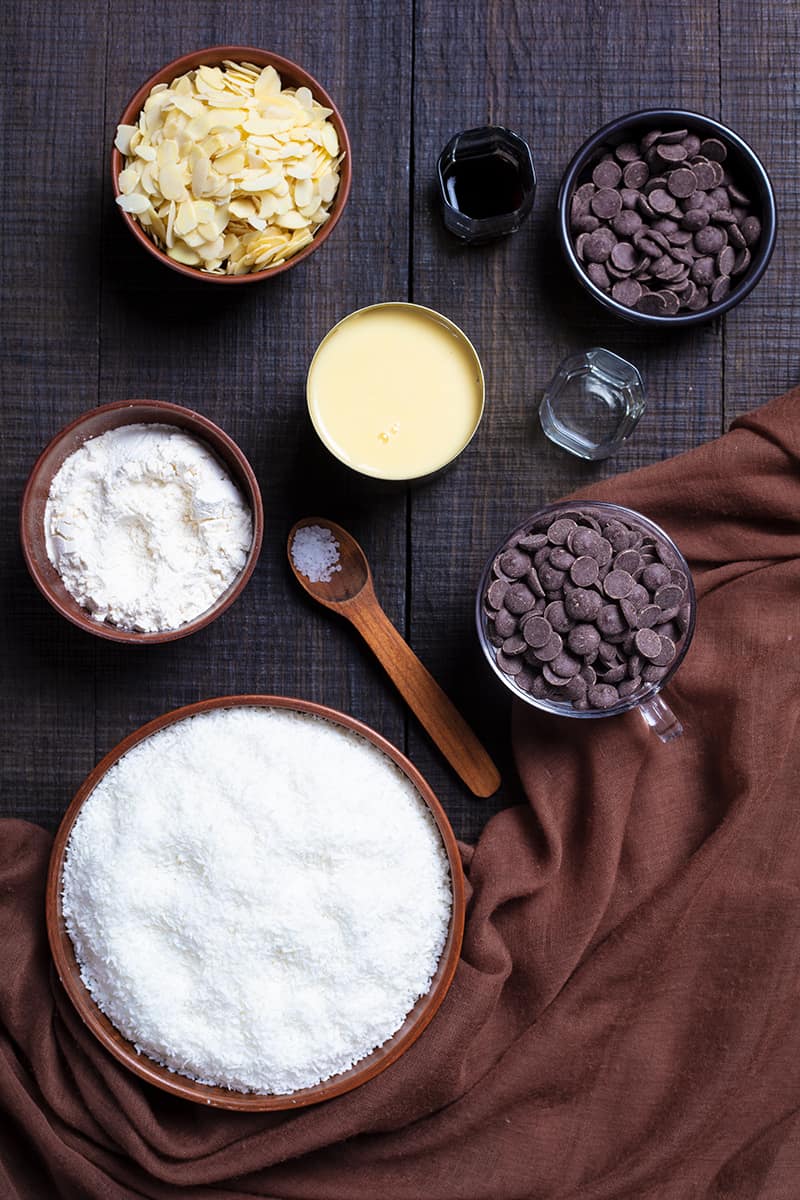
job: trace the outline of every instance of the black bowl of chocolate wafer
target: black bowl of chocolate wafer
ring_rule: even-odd
[[[737,305],[762,278],[774,249],[777,221],[774,193],[768,174],[756,154],[738,134],[707,116],[682,110],[652,109],[617,118],[592,135],[575,154],[562,179],[558,201],[560,235],[566,258],[577,279],[596,300],[623,319],[646,325],[683,326],[710,320]]]

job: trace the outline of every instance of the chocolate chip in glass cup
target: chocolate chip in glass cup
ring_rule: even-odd
[[[487,566],[478,594],[478,624],[482,647],[496,673],[516,695],[541,708],[567,716],[600,717],[638,707],[648,724],[666,741],[680,734],[682,727],[658,693],[678,667],[693,635],[696,599],[689,569],[679,550],[659,526],[634,511],[603,502],[572,503],[545,508],[509,535]]]

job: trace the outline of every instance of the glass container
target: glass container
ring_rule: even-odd
[[[539,410],[540,422],[547,437],[557,445],[584,459],[600,461],[616,453],[632,433],[645,409],[645,391],[642,376],[633,364],[606,349],[595,348],[567,358],[560,365],[545,391]]]
[[[696,595],[689,567],[676,545],[658,525],[635,511],[612,503],[587,500],[574,500],[550,505],[540,510],[510,533],[489,557],[481,577],[476,600],[476,619],[479,642],[492,671],[518,699],[547,713],[578,719],[594,719],[615,716],[636,708],[649,728],[664,742],[669,742],[682,735],[684,726],[661,694],[679,668],[692,641],[696,619]],[[662,680],[654,683],[643,683],[639,690],[608,708],[575,709],[571,703],[536,697],[515,684],[514,677],[504,673],[496,662],[496,649],[489,640],[488,620],[484,600],[487,589],[493,578],[492,568],[497,556],[538,524],[582,509],[588,510],[600,520],[622,519],[665,544],[677,569],[681,570],[687,578],[689,612],[688,621],[674,659]]]
[[[536,186],[535,170],[529,145],[518,135],[500,126],[485,126],[464,131],[455,135],[440,154],[437,165],[438,186],[445,227],[457,237],[470,244],[479,244],[516,232],[532,208]]]

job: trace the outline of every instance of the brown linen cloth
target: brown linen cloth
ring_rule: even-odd
[[[450,995],[430,1028],[402,1060],[358,1091],[287,1116],[228,1114],[177,1101],[139,1082],[95,1044],[50,976],[42,892],[51,839],[39,828],[11,820],[0,826],[0,1197],[5,1198],[270,1197],[330,1200],[570,1200],[692,1200],[706,1198],[797,1200],[800,1194],[800,767],[798,664],[800,619],[800,390],[738,421],[732,433],[689,454],[594,488],[590,494],[631,505],[666,526],[695,570],[700,600],[696,639],[669,693],[687,729],[683,739],[665,747],[634,714],[601,722],[548,718],[520,705],[514,714],[514,746],[529,805],[497,814],[465,861],[472,890],[463,955]]]

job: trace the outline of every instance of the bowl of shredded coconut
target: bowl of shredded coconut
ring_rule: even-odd
[[[394,1062],[422,1034],[445,996],[458,963],[464,920],[464,887],[458,847],[445,814],[425,780],[399,750],[358,720],[319,704],[274,696],[234,696],[209,700],[171,712],[130,735],[105,757],[77,792],[56,835],[49,869],[46,912],[50,945],[61,982],[82,1019],[108,1051],[137,1075],[164,1090],[198,1103],[239,1110],[291,1109],[333,1097],[360,1085]]]
[[[84,630],[110,640],[141,643],[170,641],[200,630],[232,604],[251,577],[260,549],[263,527],[263,507],[256,477],[240,448],[209,419],[182,406],[159,401],[133,400],[107,404],[84,414],[56,435],[37,460],[23,495],[20,522],[21,541],[26,564],[37,587],[59,613]]]

